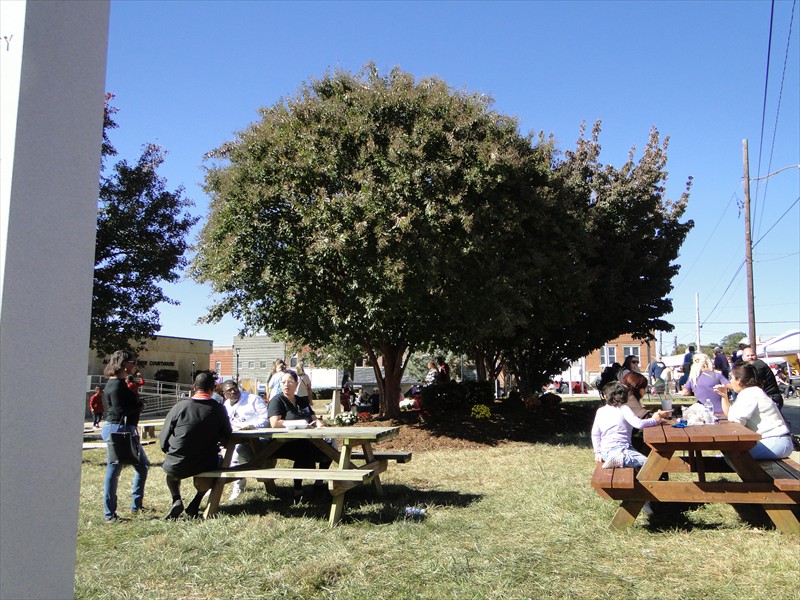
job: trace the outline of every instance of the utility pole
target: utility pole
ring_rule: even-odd
[[[744,138],[743,143],[744,183],[744,205],[745,227],[745,256],[747,284],[748,318],[749,327],[748,332],[750,343],[755,352],[757,348],[757,341],[755,327],[754,294],[753,285],[752,243],[751,236],[750,208],[749,163],[748,140]]]
[[[698,352],[701,352],[700,337],[700,332],[699,309],[699,293],[696,292],[695,298],[696,304],[696,347]]]

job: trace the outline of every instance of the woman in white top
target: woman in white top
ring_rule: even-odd
[[[302,363],[298,363],[295,370],[298,377],[298,386],[296,392],[296,397],[307,399],[311,404],[312,398],[312,386],[310,378],[304,371],[304,366]]]
[[[789,429],[775,402],[759,387],[755,369],[751,364],[745,363],[737,366],[733,369],[728,387],[738,394],[735,401],[732,405],[725,394],[721,396],[723,412],[729,421],[739,423],[761,435],[762,439],[749,451],[756,460],[772,460],[790,457],[793,447]]]

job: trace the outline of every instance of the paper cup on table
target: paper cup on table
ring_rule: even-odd
[[[671,398],[663,399],[662,398],[661,403],[662,410],[672,410],[672,401],[673,400]]]

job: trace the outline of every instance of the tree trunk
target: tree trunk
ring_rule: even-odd
[[[475,357],[476,369],[476,373],[477,381],[481,382],[487,380],[487,373],[485,361],[486,354],[480,349],[476,349]]]
[[[380,414],[385,417],[396,418],[400,417],[399,400],[402,376],[405,368],[403,357],[407,349],[407,346],[394,346],[387,344],[381,345],[381,355],[383,366],[383,374],[371,345],[363,344],[371,360],[380,392]]]

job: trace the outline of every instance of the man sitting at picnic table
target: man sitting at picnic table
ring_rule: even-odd
[[[159,438],[161,448],[166,455],[162,467],[166,474],[166,484],[172,496],[173,503],[165,519],[177,519],[184,511],[180,490],[181,480],[205,471],[217,469],[220,463],[219,444],[226,442],[232,431],[225,409],[212,396],[215,386],[214,376],[208,372],[201,372],[195,378],[192,397],[176,403],[166,417]],[[193,482],[197,492],[185,511],[190,517],[197,517],[202,498],[213,485],[215,479],[194,477]]]
[[[222,389],[225,400],[224,405],[226,409],[233,431],[265,428],[269,426],[268,407],[266,402],[259,396],[248,392],[240,388],[234,380],[227,380],[222,385]],[[232,457],[231,467],[248,462],[253,459],[253,450],[249,444],[237,444]],[[233,483],[229,501],[232,501],[239,497],[246,487],[246,479],[242,478]]]

